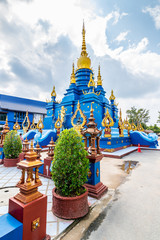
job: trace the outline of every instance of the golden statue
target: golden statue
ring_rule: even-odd
[[[118,125],[119,131],[119,135],[120,137],[124,137],[123,131],[124,129],[124,125],[122,119],[122,113],[120,108],[120,113]]]
[[[59,111],[58,114],[58,118],[55,123],[55,127],[57,130],[57,135],[58,137],[60,133],[60,129],[62,128],[62,122],[59,116]]]
[[[61,114],[61,122],[63,123],[64,122],[65,112],[66,114],[66,109],[63,105],[61,108],[61,112],[60,110]]]

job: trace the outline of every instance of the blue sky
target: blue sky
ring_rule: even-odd
[[[91,58],[92,66],[96,78],[98,71],[98,65],[100,62],[104,89],[108,99],[113,88],[118,104],[122,109],[123,116],[125,117],[125,111],[133,106],[149,109],[151,117],[150,122],[152,124],[156,122],[158,117],[158,111],[160,111],[160,0],[154,0],[129,1],[125,0],[71,0],[67,1],[63,0],[0,0],[0,93],[16,96],[44,100],[50,97],[53,85],[55,85],[58,99],[62,98],[65,90],[69,85],[73,62],[76,64],[81,51],[82,35],[81,36],[83,19],[85,20],[86,34],[87,50]]]

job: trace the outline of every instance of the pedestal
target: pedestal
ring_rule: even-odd
[[[51,177],[50,166],[53,159],[53,157],[48,157],[44,159],[44,170],[43,174],[47,176],[47,177]]]
[[[48,196],[44,195],[43,196],[27,204],[24,204],[14,198],[14,197],[9,199],[9,214],[10,214],[15,218],[22,223],[23,223],[23,240],[40,240],[45,238],[46,236],[46,224],[47,204],[47,197]]]
[[[100,182],[95,185],[88,184],[84,184],[84,185],[88,190],[88,194],[89,196],[94,198],[99,199],[108,191],[108,187],[106,186],[101,182]]]
[[[88,156],[90,163],[90,169],[88,175],[88,180],[86,184],[84,185],[88,190],[88,195],[97,199],[101,198],[102,195],[107,192],[108,188],[109,187],[105,186],[101,181],[100,183],[100,161],[103,157],[103,155],[101,154],[97,155],[90,155]]]

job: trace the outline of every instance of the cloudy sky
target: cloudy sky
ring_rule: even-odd
[[[122,110],[123,116],[125,116],[125,111],[132,106],[149,109],[151,117],[150,122],[152,124],[156,122],[158,117],[158,111],[160,111],[160,0],[143,0],[139,1],[131,0],[37,0],[0,0],[0,93],[10,95],[41,100],[45,100],[50,97],[53,85],[55,85],[58,98],[61,99],[66,89],[69,85],[73,62],[76,64],[81,51],[83,18],[85,22],[86,34],[87,50],[91,59],[96,78],[98,70],[98,65],[100,62],[104,89],[108,99],[113,88],[118,103]]]

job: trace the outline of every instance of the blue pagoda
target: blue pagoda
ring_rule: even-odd
[[[86,49],[85,34],[85,28],[83,22],[82,37],[82,48],[80,56],[77,61],[77,69],[75,70],[73,63],[72,71],[69,88],[67,89],[61,102],[56,102],[56,96],[55,85],[51,94],[51,101],[47,103],[47,115],[44,120],[44,129],[56,129],[58,135],[63,128],[69,128],[73,127],[81,129],[85,126],[90,115],[91,103],[94,110],[95,121],[97,124],[98,129],[102,130],[102,137],[100,143],[101,148],[104,148],[111,152],[118,148],[127,147],[125,146],[130,145],[130,139],[128,135],[128,131],[125,129],[122,121],[119,121],[117,104],[116,106],[113,90],[111,91],[111,95],[109,101],[105,96],[105,91],[103,87],[100,69],[100,64],[98,67],[98,71],[97,82],[95,79],[93,71],[91,67],[91,60],[88,54]]]

